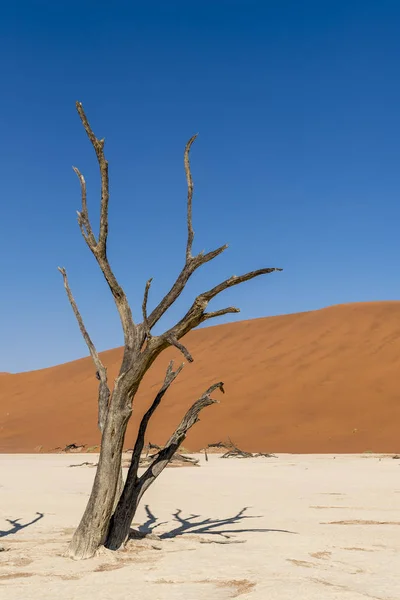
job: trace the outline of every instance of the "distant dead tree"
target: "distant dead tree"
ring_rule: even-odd
[[[174,325],[160,335],[154,335],[151,330],[182,293],[189,279],[198,268],[220,255],[228,247],[224,245],[207,253],[192,254],[193,239],[192,214],[193,183],[189,160],[189,153],[196,134],[187,142],[184,152],[184,166],[187,182],[187,240],[184,266],[169,291],[149,314],[147,309],[148,297],[152,279],[145,284],[142,308],[143,320],[139,325],[134,322],[128,300],[111,267],[107,255],[109,190],[108,162],[104,154],[104,139],[98,139],[93,132],[81,103],[77,102],[76,107],[84,129],[95,151],[100,171],[101,187],[100,224],[98,238],[94,234],[88,211],[85,179],[77,167],[73,168],[80,182],[81,196],[81,209],[78,213],[78,222],[83,238],[96,260],[113,296],[120,317],[124,338],[124,348],[119,373],[110,390],[106,369],[87,331],[71,291],[65,268],[60,268],[68,298],[95,366],[94,374],[99,381],[98,396],[98,424],[101,434],[101,446],[98,466],[88,504],[67,551],[67,555],[75,559],[85,559],[93,556],[101,545],[114,550],[121,548],[128,538],[131,524],[140,500],[145,492],[163,470],[185,438],[188,431],[197,421],[201,410],[217,401],[210,395],[217,389],[224,391],[222,382],[214,383],[195,401],[165,445],[141,476],[138,475],[140,456],[143,450],[147,426],[168,388],[182,370],[183,364],[174,370],[172,361],[168,367],[163,384],[140,424],[125,485],[122,480],[121,461],[126,430],[132,413],[132,404],[143,377],[160,353],[174,345],[190,363],[193,359],[188,349],[179,341],[190,331],[205,322],[223,315],[240,312],[235,306],[207,312],[208,303],[223,291],[259,276],[281,270],[274,268],[263,268],[238,276],[234,275],[197,296],[184,316]]]

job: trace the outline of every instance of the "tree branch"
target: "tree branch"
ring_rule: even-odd
[[[181,294],[192,274],[201,266],[212,260],[221,254],[228,246],[224,245],[212,251],[211,251],[206,254],[200,253],[194,257],[189,259],[186,263],[172,287],[151,313],[148,318],[149,327],[152,328],[160,319]]]
[[[80,330],[88,348],[96,368],[96,377],[99,381],[98,404],[98,425],[101,432],[103,431],[104,426],[108,410],[108,405],[110,394],[110,392],[107,381],[107,369],[103,364],[93,343],[86,329],[82,318],[70,288],[67,275],[65,268],[58,267],[58,269],[62,275],[65,289],[70,303],[78,323]]]
[[[86,184],[83,176],[78,169],[74,167],[75,172],[80,180],[82,201],[82,211],[78,213],[78,221],[83,237],[96,259],[114,298],[120,318],[124,334],[124,355],[121,367],[120,374],[124,373],[134,363],[138,346],[138,340],[137,331],[129,304],[124,291],[118,282],[112,270],[107,257],[108,219],[109,187],[108,164],[104,154],[104,139],[98,140],[89,123],[81,103],[76,101],[77,111],[87,135],[95,151],[99,166],[101,181],[101,197],[99,234],[97,242],[89,220],[86,196]]]
[[[190,166],[189,156],[191,147],[197,136],[197,134],[190,138],[185,147],[184,156],[184,166],[186,177],[188,190],[187,195],[187,240],[185,264],[172,287],[155,308],[148,317],[147,323],[143,322],[143,329],[145,334],[147,329],[151,330],[160,319],[181,294],[189,279],[196,269],[214,259],[226,249],[227,244],[205,254],[201,251],[197,256],[192,257],[192,249],[194,234],[192,220],[192,203],[194,186]],[[140,342],[141,346],[144,341],[143,336]]]
[[[108,213],[109,191],[108,168],[108,162],[105,158],[104,153],[104,139],[99,140],[94,134],[84,111],[82,103],[76,101],[76,107],[82,123],[96,153],[99,165],[101,177],[101,199],[100,222],[99,238],[98,243],[105,253],[106,249],[108,233]]]
[[[146,336],[149,341],[151,337],[151,333],[147,314],[147,306],[149,290],[152,282],[152,278],[150,278],[146,283],[143,301],[142,305],[143,323]]]
[[[235,307],[228,307],[226,308],[211,312],[203,313],[203,317],[202,320],[204,321],[208,319],[214,318],[225,315],[225,314],[238,313],[240,312],[240,309]]]
[[[143,323],[143,335],[155,325],[180,295],[184,289],[189,279],[196,269],[215,258],[226,249],[226,244],[206,254],[202,252],[192,258],[191,252],[194,235],[192,223],[192,209],[193,183],[189,159],[190,148],[197,136],[196,134],[188,142],[185,147],[184,160],[185,171],[188,185],[187,217],[188,233],[185,264],[177,279],[169,291]],[[253,271],[239,277],[234,276],[197,297],[191,308],[182,320],[162,336],[162,340],[178,347],[189,361],[193,360],[186,348],[177,346],[176,341],[202,322],[225,314],[239,312],[239,309],[232,307],[208,313],[204,312],[209,301],[222,291],[260,275],[283,270],[278,268],[269,268]],[[145,337],[141,336],[140,347],[143,344]]]
[[[211,398],[212,392],[219,388],[224,394],[223,382],[219,382],[209,387],[207,391],[191,406],[174,432],[163,449],[157,453],[152,463],[138,480],[139,491],[138,492],[138,502],[143,494],[165,468],[175,453],[186,437],[188,432],[199,420],[199,413],[206,407],[219,402],[218,400]]]
[[[284,270],[280,268],[262,268],[264,269],[255,270],[240,276],[233,276],[226,280],[222,282],[210,290],[200,295],[208,302],[221,292],[229,288],[247,281],[252,279],[261,275],[268,274],[278,271]]]
[[[137,484],[137,473],[141,455],[144,445],[146,432],[149,421],[160,403],[167,390],[183,369],[183,364],[178,367],[176,371],[173,371],[173,361],[171,361],[167,369],[164,381],[152,404],[143,417],[140,424],[134,448],[132,455],[131,462],[128,472],[126,482],[126,494],[130,493],[130,488]]]
[[[194,362],[194,360],[192,356],[186,347],[178,341],[175,337],[171,336],[167,339],[169,343],[177,348],[189,362]]]
[[[179,340],[191,330],[199,325],[203,322],[212,318],[220,316],[224,314],[238,312],[239,309],[232,307],[207,313],[205,310],[212,299],[223,291],[229,288],[259,276],[277,271],[283,271],[279,268],[264,268],[239,276],[234,276],[222,282],[213,288],[197,296],[192,305],[183,318],[174,326],[159,337],[160,343],[170,342],[171,338]]]
[[[193,189],[194,189],[192,176],[191,173],[189,156],[191,147],[197,136],[196,134],[190,138],[186,145],[184,153],[184,165],[187,182],[188,191],[187,198],[187,226],[188,232],[186,254],[186,262],[188,262],[192,256],[191,252],[194,237],[194,233],[192,223],[192,207]]]
[[[82,234],[87,244],[91,250],[97,246],[97,242],[92,230],[90,222],[88,213],[87,202],[86,183],[84,177],[77,167],[72,167],[78,178],[80,182],[81,190],[81,194],[82,208],[81,212],[77,211],[78,219],[78,223]]]

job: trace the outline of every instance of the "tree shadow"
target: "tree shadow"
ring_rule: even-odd
[[[12,527],[8,530],[0,530],[0,538],[15,534],[19,531],[34,524],[40,520],[44,517],[44,513],[36,512],[37,517],[33,519],[29,522],[24,524],[19,524],[20,518],[14,520],[12,519],[5,519]]]
[[[233,534],[256,532],[260,533],[277,532],[283,533],[296,534],[296,532],[286,530],[266,528],[245,528],[239,529],[230,527],[247,519],[261,518],[259,515],[249,515],[245,514],[249,507],[245,507],[236,514],[230,517],[219,519],[208,518],[204,519],[200,515],[192,514],[186,517],[182,517],[182,509],[177,509],[173,514],[174,519],[179,524],[170,531],[159,534],[160,539],[168,539],[177,537],[186,534],[200,534],[215,535],[229,539]],[[147,516],[147,521],[138,528],[139,533],[146,535],[151,533],[155,533],[155,529],[169,522],[168,521],[158,522],[158,519],[151,510],[149,505],[145,505],[145,509]]]

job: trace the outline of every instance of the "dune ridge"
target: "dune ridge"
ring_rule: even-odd
[[[147,441],[163,444],[189,405],[213,382],[223,380],[227,394],[220,396],[221,404],[204,410],[200,422],[191,431],[185,446],[195,452],[207,444],[231,437],[238,446],[250,451],[308,453],[399,452],[400,394],[400,301],[338,305],[316,311],[230,323],[196,330],[186,336],[185,341],[195,359],[194,364],[188,364],[168,392],[148,431]],[[0,452],[32,452],[39,449],[46,452],[73,442],[90,446],[100,443],[96,424],[97,384],[91,359],[86,358],[38,371],[15,374],[0,373]],[[174,347],[161,355],[145,378],[136,400],[125,446],[132,447],[138,422],[157,391],[171,357],[182,362],[181,354]],[[120,348],[101,353],[108,368],[110,381],[116,376],[121,353]]]

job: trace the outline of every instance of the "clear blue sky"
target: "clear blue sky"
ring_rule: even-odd
[[[234,0],[152,1],[23,0],[2,3],[0,14],[1,87],[0,104],[1,123],[0,318],[0,371],[20,371],[45,367],[85,356],[87,351],[66,298],[57,265],[66,267],[77,302],[99,351],[122,344],[119,322],[110,294],[79,232],[75,212],[80,206],[79,185],[70,165],[77,165],[87,178],[91,215],[97,226],[99,185],[95,155],[83,131],[73,103],[82,101],[97,136],[105,138],[111,181],[109,255],[138,320],[145,281],[153,275],[150,308],[168,288],[182,265],[185,247],[185,179],[181,160],[185,142],[195,131],[200,134],[193,148],[195,250],[210,249],[227,241],[231,248],[221,257],[201,270],[161,325],[166,326],[181,315],[195,294],[231,275],[264,266],[283,266],[285,272],[261,278],[225,293],[214,304],[216,309],[233,303],[243,310],[234,320],[308,310],[345,302],[398,299],[400,295],[400,76],[400,2],[393,0],[302,1]]]

